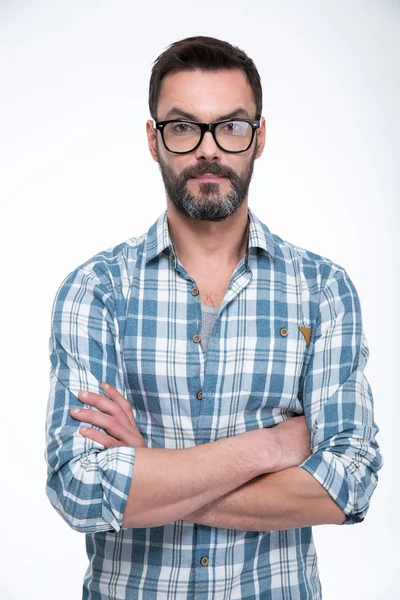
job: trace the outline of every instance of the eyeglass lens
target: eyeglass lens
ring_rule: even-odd
[[[174,121],[167,124],[164,128],[164,137],[166,145],[171,151],[178,152],[188,152],[195,148],[199,141],[201,134],[201,129],[197,124]],[[252,126],[248,123],[244,121],[232,121],[218,124],[214,131],[218,142],[223,149],[230,151],[236,151],[245,150],[249,146],[252,135]]]

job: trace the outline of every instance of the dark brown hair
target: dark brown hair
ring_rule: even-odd
[[[241,69],[245,74],[253,93],[257,116],[262,114],[262,89],[260,76],[252,59],[241,49],[226,42],[215,38],[203,36],[196,36],[183,39],[170,44],[164,52],[154,61],[149,84],[149,106],[151,117],[157,121],[157,109],[162,81],[166,75],[185,70],[217,71],[227,69]]]

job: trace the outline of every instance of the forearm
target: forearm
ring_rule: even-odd
[[[185,449],[136,448],[133,476],[122,523],[123,527],[155,527],[181,519],[189,513],[241,486],[266,471],[264,458],[267,452],[265,442],[267,430],[259,429],[209,443]]]
[[[269,531],[325,524],[340,524],[344,522],[345,515],[328,493],[312,475],[300,467],[291,467],[275,473],[263,474],[208,504],[195,513],[187,515],[185,519],[196,523],[223,528],[250,531]]]

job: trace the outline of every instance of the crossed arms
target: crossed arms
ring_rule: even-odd
[[[99,410],[71,410],[73,417],[100,427],[108,434],[87,427],[81,434],[95,440],[107,447],[130,446],[135,448],[135,461],[133,475],[122,522],[123,527],[154,527],[181,519],[212,526],[249,530],[269,530],[327,523],[342,523],[346,517],[327,492],[311,475],[299,468],[290,468],[310,456],[311,452],[309,431],[304,417],[287,419],[273,428],[253,430],[239,435],[183,450],[148,449],[132,415],[131,406],[115,388],[107,385],[108,400],[95,393],[79,394],[79,398]]]
[[[305,416],[288,419],[273,428],[256,430],[211,443],[180,450],[161,449],[130,445],[114,430],[116,443],[106,445],[97,437],[101,432],[91,428],[87,435],[78,430],[70,409],[79,406],[80,389],[86,388],[98,397],[99,383],[103,378],[103,360],[115,367],[108,370],[107,381],[114,385],[109,394],[114,412],[84,411],[84,421],[101,427],[111,435],[110,423],[95,421],[108,418],[115,429],[117,422],[118,402],[111,399],[111,391],[124,390],[117,323],[113,316],[112,298],[105,283],[95,273],[77,269],[65,280],[56,297],[52,318],[51,358],[52,364],[50,396],[48,405],[46,458],[48,465],[47,494],[54,507],[73,528],[79,531],[118,530],[122,527],[153,527],[181,519],[212,526],[248,530],[271,530],[331,523],[352,523],[364,520],[382,461],[374,435],[378,430],[373,419],[372,395],[363,371],[368,355],[368,349],[362,331],[357,295],[348,277],[341,271],[328,281],[323,292],[312,357],[301,393]],[[89,343],[96,349],[96,360],[90,362]],[[291,456],[284,453],[288,440],[293,443]],[[90,304],[91,328],[86,317]],[[80,304],[73,305],[79,289]],[[308,440],[308,451],[304,455],[304,440]],[[96,326],[96,318],[107,326]]]

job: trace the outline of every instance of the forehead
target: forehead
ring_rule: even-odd
[[[172,117],[167,115],[173,107],[177,107],[196,116],[200,119],[207,122],[218,118],[222,115],[230,113],[240,107],[246,108],[249,113],[249,118],[255,118],[255,104],[251,90],[244,72],[240,70],[222,70],[217,72],[197,71],[180,71],[166,76],[162,82],[157,112],[159,120]]]

